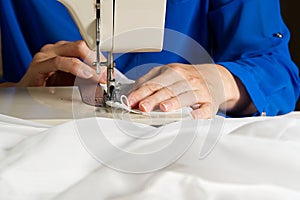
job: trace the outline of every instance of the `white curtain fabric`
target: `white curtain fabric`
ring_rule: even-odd
[[[263,200],[300,199],[300,113],[293,113],[285,116],[232,119],[219,119],[220,126],[215,130],[220,132],[211,138],[208,134],[215,134],[211,132],[212,120],[195,121],[191,120],[169,124],[161,127],[155,127],[110,119],[100,118],[90,118],[71,121],[57,126],[49,126],[0,115],[0,200],[80,200],[84,199],[95,200],[103,199],[116,200],[163,200],[168,199],[183,200],[187,199],[216,200]],[[162,169],[147,173],[136,174],[123,172],[112,169],[101,164],[83,143],[81,134],[89,134],[95,122],[106,137],[117,146],[133,152],[148,152],[164,147],[171,140],[175,140],[179,129],[181,129],[179,136],[182,140],[196,133],[192,143],[179,159]],[[121,136],[122,128],[135,127],[132,129],[159,133],[150,141],[146,140],[138,141],[131,136]],[[213,144],[211,150],[201,157],[200,152],[209,143]],[[86,127],[91,127],[90,130],[81,131]],[[144,163],[136,163],[138,167]],[[153,164],[149,162],[145,166]],[[139,134],[138,130],[135,134]]]

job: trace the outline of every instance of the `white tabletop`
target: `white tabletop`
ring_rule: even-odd
[[[38,87],[16,88],[12,87],[0,88],[0,113],[6,115],[32,121],[44,123],[53,125],[58,124],[75,119],[91,117],[104,117],[129,120],[130,121],[139,122],[154,125],[159,125],[187,118],[191,116],[184,116],[180,114],[164,115],[149,118],[148,116],[144,115],[128,114],[127,112],[123,112],[119,110],[102,107],[93,107],[82,102],[78,87]]]

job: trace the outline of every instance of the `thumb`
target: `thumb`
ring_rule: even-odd
[[[216,112],[215,106],[211,103],[205,103],[201,104],[199,108],[193,111],[192,110],[192,115],[194,119],[209,119],[213,118],[216,114],[217,110]]]

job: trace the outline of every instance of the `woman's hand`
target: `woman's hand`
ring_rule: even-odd
[[[89,79],[96,82],[105,82],[103,74],[98,75],[95,70],[92,66],[92,63],[96,60],[95,55],[93,51],[89,49],[84,41],[69,42],[65,41],[61,41],[54,44],[49,44],[44,46],[34,57],[26,73],[20,81],[16,86],[46,86],[47,80],[57,71],[61,71],[69,73],[84,79]],[[106,59],[102,56],[102,60]]]
[[[143,111],[148,112],[158,107],[163,111],[172,111],[183,107],[190,106],[194,108],[192,115],[196,118],[211,118],[216,114],[219,109],[224,111],[242,114],[245,112],[254,112],[255,108],[252,103],[250,98],[244,87],[239,80],[232,75],[227,69],[222,66],[213,64],[191,65],[176,63],[154,68],[148,73],[136,81],[136,90],[130,93],[128,97],[130,105],[133,107],[137,107]]]

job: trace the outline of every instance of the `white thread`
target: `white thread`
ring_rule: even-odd
[[[136,110],[132,110],[130,104],[129,106],[129,102],[127,96],[123,95],[121,95],[120,100],[120,102],[107,101],[106,104],[112,107],[117,108],[121,108],[129,112],[136,113],[136,114],[140,114],[143,112]]]
[[[138,114],[144,113],[143,112],[135,110],[134,109],[133,111],[131,107],[128,99],[127,96],[123,95],[121,95],[120,100],[121,103],[123,108],[125,108],[127,111],[132,112]],[[125,104],[124,102],[125,99]]]
[[[123,95],[121,95],[120,100],[120,101],[122,104],[123,105],[127,107],[129,109],[131,109],[131,105],[130,107],[129,102],[127,96]],[[125,98],[125,102],[124,104],[124,100]]]

